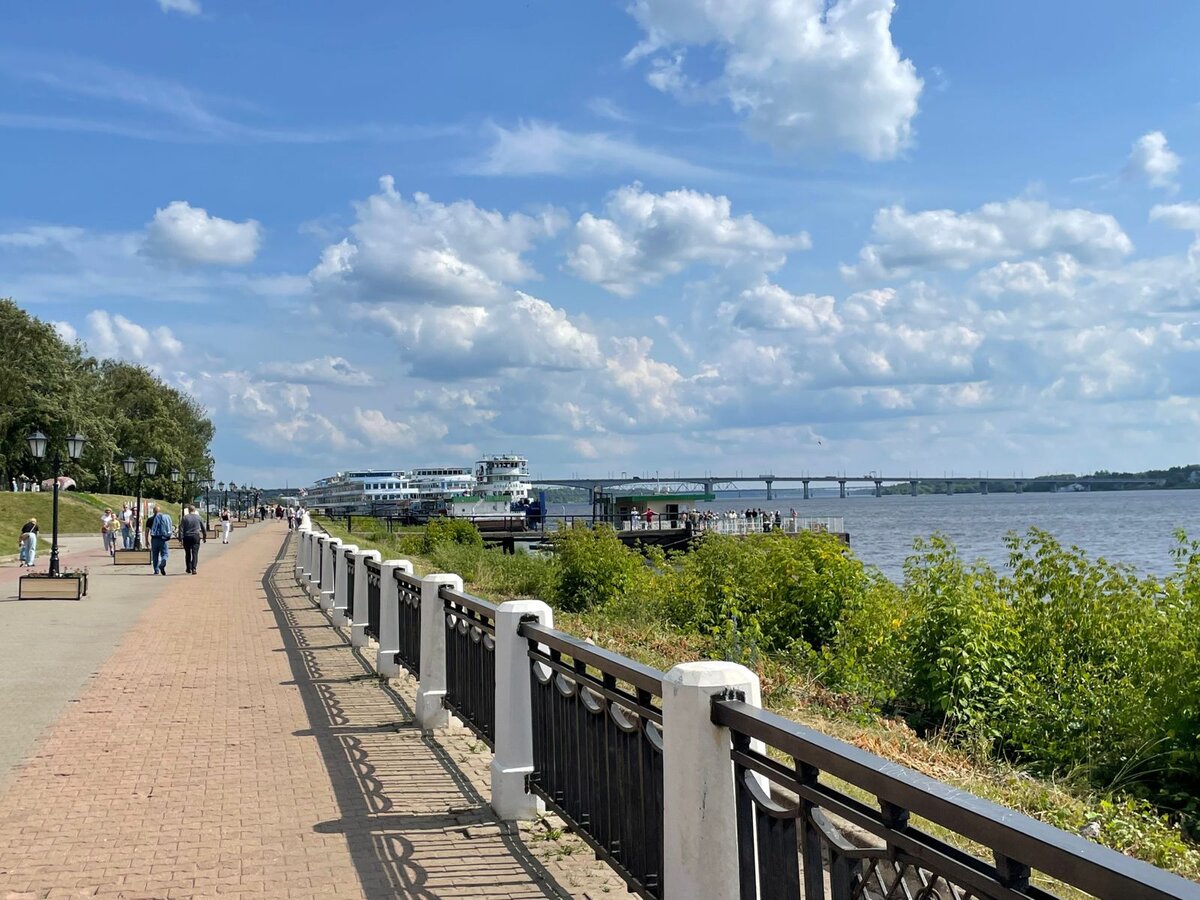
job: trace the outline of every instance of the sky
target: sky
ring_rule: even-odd
[[[1107,0],[967,3],[956,0],[700,0],[296,3],[273,0],[46,0],[0,7],[0,293],[98,355],[142,364],[201,400],[214,419],[217,479],[296,486],[347,468],[471,465],[480,453],[524,453],[535,476],[719,473],[953,475],[1134,470],[1200,461],[1200,59],[1194,51],[1200,4],[1170,0],[1137,8]]]

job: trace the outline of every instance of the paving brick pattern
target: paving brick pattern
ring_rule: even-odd
[[[462,727],[425,736],[413,724],[414,683],[410,678],[384,683],[300,591],[291,577],[290,546],[277,556],[285,531],[261,525],[196,577],[178,576],[137,623],[78,700],[71,704],[0,797],[0,897],[272,897],[548,898],[623,895],[625,885],[578,840],[550,819],[516,828],[496,821],[484,801],[490,752]]]

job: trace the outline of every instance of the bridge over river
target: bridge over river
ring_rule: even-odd
[[[1007,486],[1019,493],[1031,485],[1056,490],[1077,486],[1084,491],[1097,486],[1114,489],[1163,487],[1166,479],[1143,477],[1092,476],[1055,476],[1031,478],[976,476],[943,476],[935,477],[889,476],[872,472],[864,475],[835,474],[831,475],[779,475],[768,473],[751,476],[744,475],[726,476],[717,475],[654,477],[624,476],[617,478],[553,478],[532,480],[535,486],[569,487],[587,490],[595,503],[598,497],[619,487],[667,487],[672,489],[690,486],[702,487],[705,493],[712,494],[719,486],[734,489],[743,484],[765,484],[768,501],[774,499],[775,485],[800,483],[803,488],[803,499],[810,499],[812,484],[838,484],[841,498],[847,497],[848,485],[860,484],[873,485],[875,496],[883,496],[884,485],[909,484],[911,496],[918,496],[921,485],[928,485],[952,495],[956,485],[976,486],[981,494],[988,494],[993,487]]]

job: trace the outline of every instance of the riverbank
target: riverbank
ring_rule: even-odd
[[[1097,786],[1098,758],[1067,769],[1046,759],[1018,754],[986,730],[1006,723],[962,720],[985,695],[964,690],[956,678],[974,679],[1000,657],[993,648],[956,648],[955,636],[989,635],[994,624],[969,614],[990,607],[980,599],[989,577],[956,562],[944,549],[927,548],[923,566],[926,586],[936,582],[948,602],[932,605],[916,581],[908,594],[868,576],[854,560],[819,542],[757,540],[751,545],[726,539],[669,566],[660,558],[649,566],[615,542],[584,532],[552,560],[489,551],[472,541],[469,525],[440,525],[440,535],[347,535],[331,522],[331,532],[390,557],[407,556],[421,571],[451,571],[461,574],[472,592],[495,601],[531,595],[551,601],[563,628],[660,669],[695,658],[729,658],[754,667],[763,679],[764,704],[782,714],[1067,830],[1097,830],[1102,843],[1193,878],[1200,878],[1200,850],[1143,799],[1149,783],[1138,783],[1134,766],[1121,781]],[[914,709],[905,682],[937,670],[940,656],[963,650],[972,666],[948,666],[948,692],[925,698],[934,709]],[[1103,750],[1122,750],[1119,722],[1094,722],[1083,739]],[[1088,582],[1089,591],[1131,587],[1108,572],[1105,580]],[[1084,697],[1106,693],[1108,686],[1099,682],[1075,688]],[[979,680],[985,692],[1005,680],[985,673]],[[781,635],[801,635],[814,643],[781,643]],[[880,686],[891,683],[897,692],[889,699],[878,696]],[[1145,674],[1127,660],[1122,663],[1134,680]],[[1096,637],[1098,656],[1113,649]],[[1025,661],[998,662],[1019,672]],[[948,700],[938,723],[927,720]],[[1046,546],[1044,556],[1069,563]],[[1075,560],[1075,576],[1087,575]]]

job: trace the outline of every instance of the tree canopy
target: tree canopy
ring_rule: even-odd
[[[157,475],[143,481],[143,494],[169,497],[174,492],[169,479],[170,470],[211,472],[210,446],[215,430],[203,407],[190,395],[165,383],[146,367],[118,360],[99,360],[87,355],[85,344],[64,342],[52,325],[27,313],[11,300],[0,298],[0,354],[4,361],[4,377],[0,379],[0,472],[6,486],[11,479],[26,476],[39,480],[50,476],[50,461],[32,459],[25,438],[39,428],[61,452],[67,436],[79,431],[89,439],[80,463],[71,463],[63,452],[63,473],[73,477],[81,489],[110,491],[115,487],[131,487],[120,463],[127,456],[156,458],[160,464]]]

